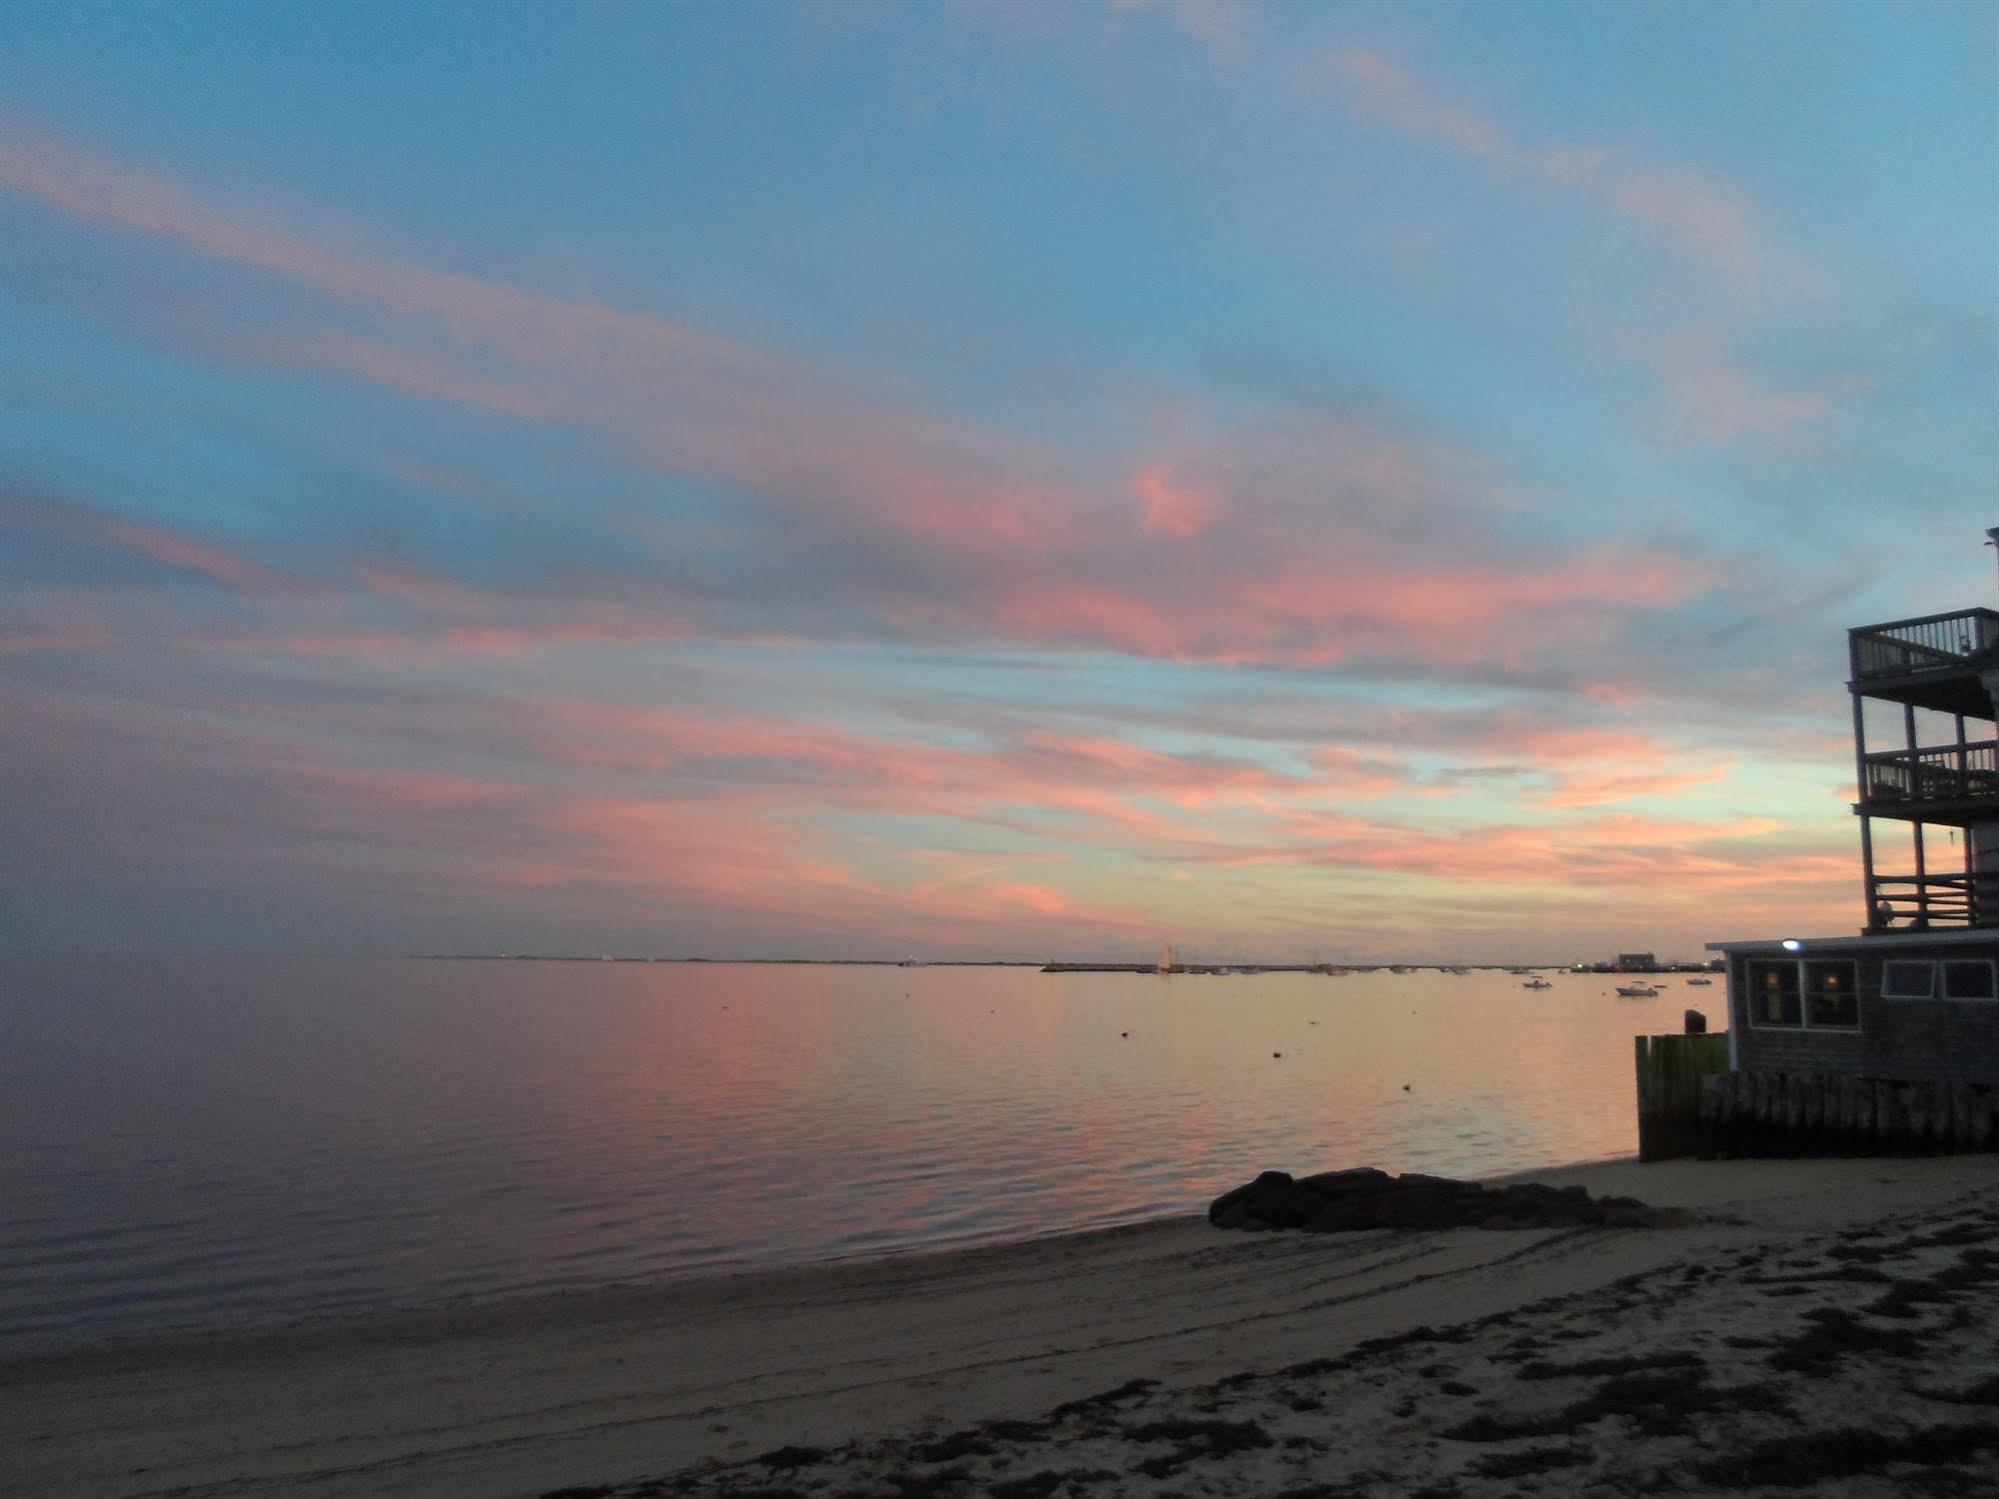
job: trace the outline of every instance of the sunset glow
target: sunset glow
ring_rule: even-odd
[[[1999,30],[1986,6],[1221,6],[1134,5],[14,8],[0,31],[0,947],[1148,960],[1169,940],[1185,960],[1557,960],[1781,931],[1849,931],[1862,921],[1843,634],[1849,625],[1990,603],[1999,395]]]

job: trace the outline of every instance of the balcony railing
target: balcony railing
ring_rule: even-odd
[[[1934,875],[1876,876],[1868,879],[1869,932],[1976,927],[1999,925],[1999,877],[1962,874]]]
[[[1876,753],[1865,756],[1861,794],[1863,802],[1963,801],[1989,799],[1999,802],[1999,742],[1988,742]]]
[[[1854,680],[1963,669],[1970,660],[1999,645],[1999,612],[1982,607],[1849,630],[1852,675]]]

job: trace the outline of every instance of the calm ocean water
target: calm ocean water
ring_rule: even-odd
[[[1721,992],[1667,979],[1659,1000],[1617,1000],[1605,978],[1555,975],[1545,992],[1504,974],[1182,976],[1050,975],[1015,969],[221,959],[0,959],[0,1356],[96,1342],[1023,1237],[1199,1210],[1212,1195],[1266,1166],[1304,1171],[1369,1163],[1471,1176],[1633,1151],[1632,1035],[1678,1028],[1688,1004],[1720,1017]]]

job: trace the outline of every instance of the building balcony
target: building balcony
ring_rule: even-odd
[[[1957,873],[1945,874],[1869,876],[1867,883],[1870,918],[1867,933],[1975,928],[1999,926],[1999,877]]]
[[[1974,743],[1872,753],[1863,758],[1859,811],[1869,815],[1962,826],[1999,820],[1999,740]]]
[[[1999,664],[1999,613],[1983,607],[1851,629],[1849,633],[1850,689],[1857,693],[1944,712],[1993,719],[1993,701],[1982,680],[1981,671]]]

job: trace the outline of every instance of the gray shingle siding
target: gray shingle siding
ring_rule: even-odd
[[[1814,945],[1811,957],[1855,959],[1860,1026],[1858,1032],[1750,1024],[1745,1013],[1746,955],[1731,954],[1729,967],[1730,1007],[1737,1071],[1830,1072],[1903,1082],[1960,1081],[1999,1085],[1999,1002],[1988,1000],[1925,1000],[1883,999],[1880,994],[1881,958],[1862,949],[1843,950]],[[1971,943],[1934,953],[1934,959],[1999,956],[1999,943]],[[1932,954],[1897,951],[1893,958],[1930,958]]]

